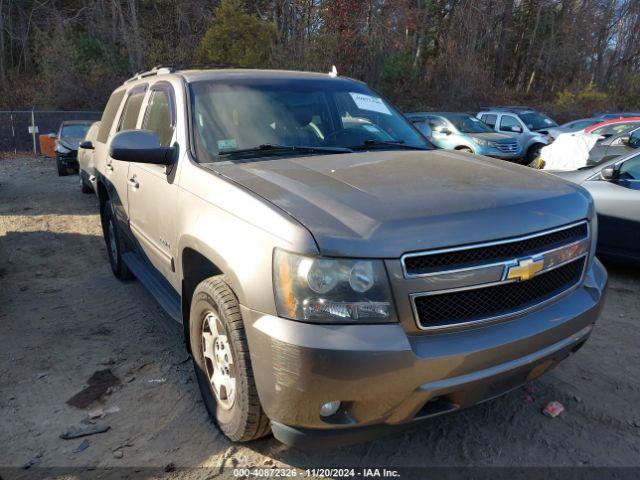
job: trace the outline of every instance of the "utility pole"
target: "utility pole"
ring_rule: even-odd
[[[33,154],[34,158],[37,158],[37,153],[36,134],[36,130],[35,121],[34,110],[32,106],[31,117],[31,128],[33,143]]]

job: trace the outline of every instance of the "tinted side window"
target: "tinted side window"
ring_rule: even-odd
[[[119,91],[112,94],[106,106],[101,119],[101,122],[96,141],[103,143],[106,143],[116,114],[125,93],[125,91]]]
[[[413,124],[422,134],[426,136],[430,136],[431,134],[431,130],[429,126],[424,119],[414,120],[416,119],[412,120],[411,120]]]
[[[637,123],[631,123],[623,123],[607,125],[596,129],[590,132],[597,135],[608,136],[617,135],[628,132],[639,125]]]
[[[130,94],[127,99],[121,115],[117,130],[118,131],[135,129],[136,127],[137,120],[145,94],[144,89]]]
[[[175,125],[172,113],[172,106],[170,96],[166,90],[154,90],[151,93],[141,128],[150,130],[156,133],[162,146],[169,147],[173,136]]]
[[[640,157],[637,156],[624,162],[620,168],[619,173],[619,178],[629,180],[640,180]]]
[[[628,142],[628,146],[632,147],[633,148],[639,148],[640,146],[640,130],[635,130],[630,134]]]
[[[521,126],[517,119],[515,117],[508,115],[503,115],[500,122],[500,130],[505,131],[512,131],[511,127],[517,127],[521,128]]]
[[[497,119],[497,115],[493,114],[484,114],[486,115],[482,115],[481,120],[492,128],[495,128],[496,123]]]

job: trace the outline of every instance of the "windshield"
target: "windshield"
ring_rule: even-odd
[[[544,114],[537,112],[527,112],[519,114],[520,119],[525,123],[529,129],[534,131],[539,130],[550,128],[558,126],[557,123]]]
[[[446,115],[447,120],[451,122],[460,133],[479,133],[492,132],[493,130],[484,123],[478,119],[469,115],[461,114],[455,115]]]
[[[67,137],[76,138],[84,138],[91,125],[89,124],[71,124],[69,125],[63,125],[60,136],[63,138]]]
[[[406,119],[384,100],[360,83],[338,79],[234,79],[233,83],[212,80],[190,83],[194,142],[197,156],[200,161],[228,160],[236,152],[255,157],[280,155],[325,154],[334,149],[334,154],[366,149],[431,148],[430,144],[410,125]],[[283,146],[299,148],[274,148]]]
[[[626,133],[630,131],[638,126],[638,122],[630,122],[626,123],[618,123],[607,125],[594,129],[590,133],[597,135],[608,137],[621,134]]]

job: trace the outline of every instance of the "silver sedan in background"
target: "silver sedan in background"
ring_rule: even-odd
[[[585,187],[593,196],[598,217],[598,245],[597,249],[599,255],[629,260],[640,261],[640,155],[637,151],[625,156],[606,161],[594,167],[568,172],[551,172],[557,175]]]

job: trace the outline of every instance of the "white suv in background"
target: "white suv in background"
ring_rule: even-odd
[[[498,132],[507,134],[517,139],[520,143],[525,154],[525,159],[527,164],[531,163],[539,156],[541,148],[549,144],[554,140],[548,135],[548,129],[558,126],[556,122],[543,113],[537,111],[526,107],[488,107],[483,109],[475,116]]]

